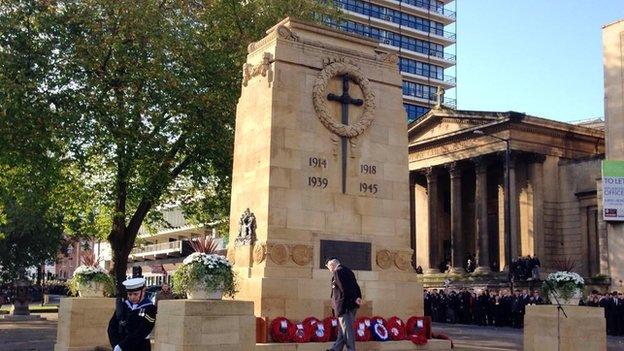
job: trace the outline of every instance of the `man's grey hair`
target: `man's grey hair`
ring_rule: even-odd
[[[331,262],[331,264],[340,265],[340,262],[338,258],[333,258],[328,260],[327,264],[328,266]]]

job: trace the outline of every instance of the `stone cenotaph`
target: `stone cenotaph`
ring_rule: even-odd
[[[271,319],[280,316],[296,320],[311,316],[320,318],[330,315],[330,274],[324,266],[326,258],[336,256],[356,273],[366,303],[359,315],[400,316],[423,315],[423,292],[411,263],[413,252],[410,246],[409,227],[408,151],[406,114],[403,107],[401,81],[396,54],[383,49],[373,40],[287,18],[268,30],[265,38],[249,45],[247,62],[243,68],[243,88],[237,108],[232,189],[229,259],[233,261],[239,278],[238,300],[253,301],[255,316]]]

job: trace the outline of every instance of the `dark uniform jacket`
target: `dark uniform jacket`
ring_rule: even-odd
[[[333,273],[332,282],[332,293],[331,291],[332,305],[333,309],[336,316],[341,316],[347,312],[358,308],[356,300],[361,297],[361,291],[353,272],[345,266],[339,265]]]
[[[109,323],[108,330],[108,334],[110,343],[113,348],[118,344],[123,351],[151,351],[149,336],[155,324],[156,312],[156,308],[148,298],[142,300],[139,304],[133,304],[126,300],[123,305],[125,322],[120,328],[120,321],[114,313]]]

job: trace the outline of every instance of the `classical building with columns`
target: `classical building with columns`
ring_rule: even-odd
[[[600,214],[597,193],[601,162],[605,153],[604,133],[599,124],[585,125],[564,123],[514,112],[466,111],[436,108],[409,125],[409,146],[412,214],[411,229],[417,264],[427,273],[438,273],[442,262],[450,260],[451,272],[462,273],[468,257],[475,256],[477,267],[476,274],[504,268],[511,258],[530,255],[538,257],[546,270],[566,260],[576,262],[576,271],[586,276],[608,274],[608,254],[605,225]]]

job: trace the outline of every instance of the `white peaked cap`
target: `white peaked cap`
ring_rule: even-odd
[[[132,278],[126,280],[122,283],[128,292],[129,291],[134,291],[142,289],[145,285],[146,281],[144,278]]]

